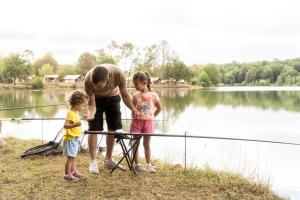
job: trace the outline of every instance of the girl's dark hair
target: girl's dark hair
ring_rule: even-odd
[[[97,66],[93,69],[92,76],[92,83],[95,84],[96,84],[100,82],[105,81],[108,77],[108,69],[106,67],[102,66]]]
[[[142,82],[146,82],[148,90],[151,91],[151,87],[150,85],[152,84],[151,79],[148,73],[146,72],[138,72],[133,75],[133,80],[138,80]]]
[[[84,92],[77,90],[78,91],[74,91],[70,96],[68,101],[71,107],[72,106],[78,105],[80,104],[86,102],[84,101],[88,99],[88,97]]]

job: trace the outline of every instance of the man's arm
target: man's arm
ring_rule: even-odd
[[[138,115],[138,112],[135,107],[134,108],[133,102],[128,92],[127,87],[122,88],[124,89],[120,89],[121,96],[125,105],[134,113],[132,114]]]
[[[90,120],[94,119],[94,116],[96,112],[96,105],[95,100],[95,96],[94,94],[90,96],[89,95],[88,102],[88,112],[86,118],[86,120]]]

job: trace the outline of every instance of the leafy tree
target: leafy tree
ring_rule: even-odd
[[[4,59],[0,57],[0,80],[2,83],[4,78],[4,74],[5,68]]]
[[[4,64],[5,68],[3,72],[3,77],[7,79],[12,79],[14,86],[16,83],[16,79],[25,79],[31,74],[32,70],[30,63],[26,62],[28,61],[24,59],[21,54],[12,54],[7,57],[4,58]]]
[[[167,41],[164,40],[159,43],[159,47],[161,56],[161,68],[159,73],[159,77],[163,77],[164,76],[163,74],[164,68],[166,63],[170,62],[170,58],[169,54],[170,50],[169,45]]]
[[[272,73],[271,71],[271,78],[270,76],[271,83],[273,83],[277,82],[277,79],[279,75],[283,69],[283,65],[281,63],[275,62],[277,63],[273,63],[269,65],[271,69]]]
[[[77,65],[79,69],[81,75],[85,75],[90,69],[96,65],[96,56],[90,53],[86,52],[82,54],[81,54],[78,61],[78,65]]]
[[[286,84],[292,85],[292,84],[296,83],[296,80],[297,72],[293,67],[289,66],[285,66],[284,68],[278,77],[277,82],[277,84],[281,85]]]
[[[42,77],[46,75],[50,75],[54,73],[53,66],[52,66],[49,64],[45,64],[42,66],[41,67],[39,71],[39,75]]]
[[[105,53],[104,49],[98,49],[100,50],[96,50],[97,54],[96,60],[96,64],[102,64],[106,63],[113,64],[117,64],[116,58],[115,60],[112,55],[110,57],[109,55]]]
[[[173,78],[177,80],[175,81],[179,81],[181,79],[188,80],[188,81],[190,80],[192,76],[192,72],[191,69],[187,67],[184,63],[178,60],[175,60],[171,63],[167,63],[167,65],[165,67],[164,72],[165,78]]]
[[[197,78],[198,78],[198,84],[204,87],[209,87],[211,85],[211,81],[209,76],[206,71],[205,72],[204,70],[200,72]]]
[[[257,79],[257,75],[258,71],[257,67],[253,66],[247,71],[245,78],[245,81],[248,83],[254,83]]]
[[[65,65],[61,65],[58,70],[57,73],[59,75],[59,79],[62,80],[65,75],[72,75],[80,73],[77,71],[80,70],[76,67],[72,65],[68,64],[63,64]]]
[[[32,82],[31,85],[32,89],[42,89],[44,87],[43,80],[41,77],[35,77]]]
[[[243,67],[239,70],[237,77],[237,83],[243,83],[245,80],[246,74],[248,70],[249,69],[245,66],[241,66]]]
[[[47,53],[42,57],[40,58],[35,61],[34,66],[36,68],[36,72],[38,72],[38,71],[43,65],[48,64],[52,66],[53,68],[54,73],[56,73],[56,72],[58,68],[58,63],[54,58],[52,53]]]
[[[129,59],[130,59],[134,52],[135,48],[135,47],[132,43],[128,42],[126,42],[119,47],[121,52],[121,55],[124,60],[124,68],[127,69],[128,58]],[[130,66],[129,73],[129,77],[131,72],[131,68]]]
[[[158,65],[157,60],[158,62],[158,52],[159,50],[157,45],[155,44],[154,44],[149,47],[144,48],[144,52],[143,63],[145,70],[151,73],[152,73],[153,69]]]
[[[212,84],[214,85],[218,85],[220,83],[221,79],[221,75],[220,70],[217,65],[213,64],[207,64],[203,69],[208,75],[210,78]]]
[[[234,71],[230,71],[226,73],[225,73],[223,78],[223,82],[226,84],[233,84],[237,81],[235,81],[235,76],[233,72]]]
[[[287,60],[287,63],[286,64],[293,67],[298,71],[296,72],[300,72],[300,58],[295,59]]]

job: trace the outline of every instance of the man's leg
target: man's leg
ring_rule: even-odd
[[[110,102],[109,105],[105,109],[106,120],[108,129],[108,131],[113,132],[114,132],[119,129],[122,129],[121,113],[120,108],[120,100],[121,100],[120,96],[115,96],[110,98]],[[114,135],[106,135],[106,144],[107,146],[106,157],[104,161],[104,166],[109,169],[110,169],[114,168],[117,163],[116,162],[112,160],[112,156],[115,140],[115,139]],[[118,168],[124,168],[123,166],[119,165]]]
[[[88,137],[88,141],[89,151],[91,159],[92,160],[96,160],[96,155],[97,139],[97,135],[95,134],[89,134]]]
[[[91,159],[91,162],[89,166],[89,172],[94,173],[99,173],[98,165],[96,159],[96,155],[97,139],[97,135],[90,134],[88,137],[88,141],[89,151]]]
[[[122,129],[121,115],[120,106],[120,96],[115,96],[110,98],[109,107],[108,105],[105,109],[106,120],[109,133],[110,132],[114,132],[118,129]],[[114,135],[106,135],[106,143],[107,147],[106,156],[105,160],[111,160],[112,158],[112,154],[114,146],[115,140]]]
[[[98,165],[96,160],[97,142],[97,134],[89,134],[88,138],[89,154],[90,152],[91,162],[89,167],[89,171],[92,173],[99,173]],[[89,131],[96,131],[103,130],[103,123],[102,110],[97,108],[97,109],[94,120],[89,122]],[[96,104],[97,106],[97,102],[96,100]]]
[[[106,155],[105,159],[107,160],[111,160],[112,158],[112,154],[114,146],[115,140],[114,135],[107,135],[106,138],[106,144],[107,146]],[[109,132],[115,132],[115,130],[109,130]]]

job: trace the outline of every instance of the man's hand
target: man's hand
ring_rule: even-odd
[[[92,121],[94,118],[94,116],[88,113],[86,114],[85,114],[83,118],[88,121]]]
[[[137,117],[137,118],[143,114],[139,111],[135,109],[132,111],[132,117]]]

